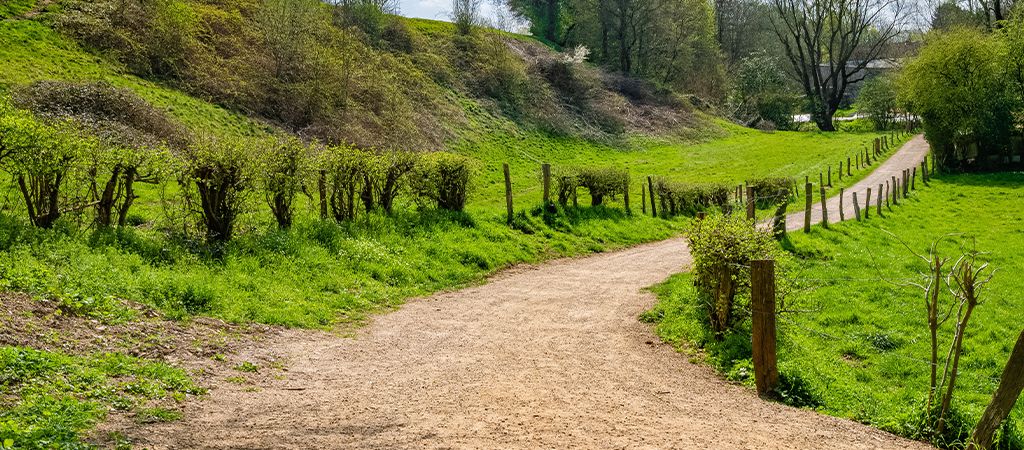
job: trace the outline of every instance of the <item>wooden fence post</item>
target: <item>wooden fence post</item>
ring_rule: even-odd
[[[646,215],[646,187],[641,182],[641,195],[642,213]]]
[[[831,165],[829,165],[828,168],[828,178],[827,176],[828,185],[831,189],[832,185],[832,178]]]
[[[543,187],[543,207],[546,211],[550,202],[550,198],[549,194],[550,190],[550,164],[544,163],[542,165]]]
[[[845,215],[843,205],[843,201],[844,189],[840,187],[839,202],[839,206],[840,222],[845,221]]]
[[[657,206],[654,206],[654,180],[650,179],[650,175],[647,175],[647,186],[650,190],[650,215],[653,217],[657,217]]]
[[[869,219],[871,206],[870,207],[871,193],[871,188],[869,187],[866,194],[865,202],[864,219]]]
[[[819,185],[820,187],[824,187],[825,186],[823,173],[819,172]]]
[[[503,164],[503,168],[505,181],[506,193],[507,217],[507,222],[511,224],[513,217],[513,200],[512,196],[510,175],[509,168],[508,164]]]
[[[697,220],[702,221],[706,218],[707,213],[703,211],[699,211],[696,215]]]
[[[856,192],[852,192],[852,200],[854,208],[855,213],[855,217],[858,222],[862,221],[861,220],[860,208],[858,202],[857,198],[857,194]]]
[[[751,267],[752,353],[752,360],[754,367],[756,388],[759,395],[765,395],[778,386],[778,375],[776,346],[775,287],[774,260],[751,260]]]
[[[910,182],[911,170],[907,168],[904,172],[902,198],[906,198],[908,196],[910,187]]]
[[[805,195],[806,199],[805,204],[806,207],[805,212],[805,217],[804,232],[809,234],[811,226],[811,221],[812,195],[812,183],[805,183]]]
[[[876,208],[877,206],[877,212],[880,217],[882,216],[882,184],[879,184],[877,203]]]
[[[893,187],[892,198],[892,202],[893,206],[898,204],[899,192],[899,187],[897,183],[898,180],[893,175],[892,179]]]
[[[850,164],[851,162],[851,158],[849,157],[847,157],[847,165],[846,163],[847,171],[847,176],[852,176]]]
[[[839,167],[838,174],[840,183],[842,180],[844,171],[843,170],[843,163],[841,159],[839,163]]]
[[[1021,374],[1024,367],[1024,331],[1018,338],[1004,367],[999,385],[993,395],[992,399],[982,415],[971,436],[971,443],[978,447],[969,447],[986,450],[991,446],[993,435],[1001,426],[1013,407],[1017,402],[1024,387],[1024,378]]]
[[[887,208],[888,208],[890,212],[892,210],[890,204],[890,190],[889,181],[886,181],[885,186],[886,191],[885,192],[885,204]],[[895,203],[895,200],[893,196],[893,203]]]
[[[829,229],[828,216],[825,187],[820,187],[820,194],[822,209],[821,213],[822,215],[822,224],[824,229]]]
[[[630,207],[629,188],[629,184],[627,181],[624,191],[623,196],[624,208],[628,215],[629,212],[630,214]]]
[[[787,189],[780,189],[777,193],[777,198],[781,200],[778,205],[775,211],[775,215],[773,219],[773,234],[776,239],[780,239],[785,236],[786,230],[786,212],[788,205],[788,199],[789,193]]]
[[[756,218],[755,205],[754,190],[754,186],[747,186],[746,191],[747,198],[746,211],[748,220],[752,220]]]

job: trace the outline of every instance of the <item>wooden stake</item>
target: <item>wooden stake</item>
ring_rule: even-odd
[[[510,177],[509,168],[508,164],[503,164],[503,168],[505,181],[506,193],[507,217],[507,222],[511,224],[513,217],[513,203],[511,187],[511,182]]]
[[[822,210],[821,215],[822,213],[822,224],[824,229],[829,229],[828,215],[825,188],[821,186],[820,191],[820,195]]]
[[[550,202],[549,192],[550,194],[550,164],[544,163],[542,165],[543,187],[543,206],[546,210]]]
[[[755,374],[755,385],[759,395],[766,395],[778,386],[778,375],[776,345],[775,288],[774,260],[751,260],[751,267],[752,357]]]
[[[657,217],[656,201],[655,196],[655,192],[653,186],[653,181],[651,176],[647,176],[650,198],[650,202],[652,214],[653,217]]]
[[[882,216],[882,208],[881,210],[882,204],[882,184],[879,184],[878,197],[876,206],[877,208],[877,212],[880,217]]]
[[[843,201],[844,189],[840,187],[839,203],[839,207],[840,221],[845,221],[845,215],[843,205]]]
[[[641,195],[642,213],[646,215],[646,186],[645,188],[641,182]]]
[[[871,193],[871,188],[867,188],[865,203],[864,218],[867,219],[869,218],[871,206],[870,207]]]
[[[852,192],[852,199],[855,212],[855,217],[858,222],[862,221],[861,220],[860,208],[858,202],[857,198],[857,194],[856,192]]]
[[[627,213],[630,213],[630,206],[629,187],[629,183],[627,182],[625,186],[624,192],[623,196],[624,208]]]
[[[831,189],[832,185],[832,176],[831,167],[829,164],[828,169],[828,175],[827,182],[828,180],[828,185]]]
[[[746,191],[747,198],[746,211],[748,220],[754,220],[756,215],[755,211],[754,188],[753,186],[747,186]]]
[[[776,209],[774,218],[773,229],[773,234],[776,239],[780,239],[785,236],[786,230],[786,212],[788,205],[788,198],[789,194],[786,189],[780,189],[777,193],[777,198],[781,199]]]
[[[844,171],[843,170],[843,164],[842,160],[840,160],[838,174],[840,183],[842,180]]]
[[[847,176],[852,176],[851,171],[850,162],[851,164],[851,158],[849,157],[848,156],[846,165],[847,169]]]
[[[812,194],[812,184],[808,182],[809,183],[805,183],[805,195],[806,199],[805,204],[806,207],[805,212],[805,219],[804,232],[809,234],[811,226],[811,220]]]

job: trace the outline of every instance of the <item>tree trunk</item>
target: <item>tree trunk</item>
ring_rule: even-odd
[[[1022,331],[1003,370],[1000,384],[993,396],[992,400],[986,409],[972,434],[971,441],[979,450],[987,450],[992,444],[994,433],[1008,416],[1024,388],[1024,331]]]
[[[115,190],[119,182],[122,168],[117,164],[113,169],[109,179],[106,183],[96,205],[96,210],[97,214],[96,221],[100,226],[106,227],[111,225],[112,221],[112,214],[114,207],[114,197]]]
[[[129,167],[123,176],[124,190],[125,199],[119,209],[118,226],[122,227],[126,225],[128,213],[135,199],[138,198],[134,193],[133,185],[137,174],[137,169],[133,167]]]

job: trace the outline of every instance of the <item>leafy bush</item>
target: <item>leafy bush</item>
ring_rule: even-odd
[[[627,169],[583,167],[576,172],[576,178],[578,185],[588,189],[592,199],[592,206],[597,206],[602,204],[606,196],[614,196],[618,194],[623,194],[628,191],[630,184],[630,177]]]
[[[471,158],[451,153],[438,152],[426,155],[420,159],[411,176],[410,182],[413,191],[419,198],[426,199],[436,202],[438,208],[453,211],[462,211],[465,205],[468,194],[472,186],[472,179],[478,171],[479,165]]]
[[[104,145],[89,146],[81,159],[80,172],[89,179],[89,193],[82,195],[95,205],[99,225],[110,226],[116,211],[119,226],[126,225],[127,216],[136,196],[134,186],[136,182],[156,183],[166,169],[168,156],[164,147],[180,149],[187,145],[188,137],[183,127],[160,110],[146,102],[130,89],[116,87],[104,81],[91,83],[75,83],[56,81],[39,81],[16,89],[14,95],[15,104],[28,109],[37,116],[51,120],[71,120],[76,127],[81,127]]]
[[[685,213],[694,213],[700,210],[714,206],[719,207],[726,205],[732,187],[724,183],[699,184],[674,182],[665,177],[656,177],[654,181],[654,190],[660,204],[660,211],[662,215],[667,217]]]
[[[579,172],[578,168],[570,166],[571,167],[557,167],[552,170],[551,177],[554,182],[555,192],[559,204],[566,207],[568,200],[572,199],[574,207],[576,204],[577,190],[580,185]]]
[[[707,308],[711,328],[718,339],[724,338],[725,332],[733,327],[746,316],[742,312],[749,300],[750,262],[756,259],[773,259],[781,254],[770,230],[755,226],[752,222],[738,215],[710,215],[701,221],[695,221],[685,233],[694,261],[692,269],[694,287]]]
[[[252,156],[258,152],[258,142],[250,140],[240,139],[203,137],[198,139],[181,152],[183,166],[180,175],[186,200],[190,207],[201,216],[207,242],[227,242],[232,238],[236,221],[239,215],[245,211],[248,193],[253,187],[253,171]]]
[[[898,107],[897,90],[895,83],[887,77],[875,77],[865,82],[857,95],[857,107],[859,112],[869,115],[876,130],[885,130],[890,128],[895,121]]]
[[[394,209],[394,201],[405,188],[407,183],[406,176],[414,170],[420,157],[414,153],[402,151],[388,151],[374,156],[368,159],[368,164],[364,172],[364,176],[361,197],[367,212],[380,208],[390,215]]]
[[[746,180],[746,185],[754,187],[754,195],[757,199],[758,206],[773,205],[778,202],[775,197],[780,189],[785,189],[791,194],[793,193],[796,185],[796,180],[788,177],[769,177],[765,176]]]
[[[287,229],[291,227],[293,219],[292,204],[306,177],[311,155],[307,147],[296,138],[284,138],[274,142],[266,142],[259,146],[254,174],[257,180],[258,186],[263,193],[273,215],[280,229]]]

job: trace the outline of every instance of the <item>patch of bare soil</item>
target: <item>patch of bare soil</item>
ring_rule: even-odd
[[[99,320],[69,315],[62,311],[57,302],[20,293],[2,292],[0,296],[0,345],[25,347],[80,356],[99,353],[120,353],[144,359],[164,362],[191,372],[197,385],[206,388],[229,385],[228,389],[243,391],[283,375],[287,361],[267,340],[284,331],[281,327],[258,325],[238,326],[217,319],[198,317],[189,322],[165,320],[155,311],[141,304],[126,302],[125,305],[137,311],[137,319],[123,323],[105,324]],[[130,411],[111,410],[107,415],[107,428],[116,429],[136,425]],[[177,410],[185,409],[194,399],[190,398],[181,404],[169,399],[151,405]],[[231,369],[247,362],[259,368],[256,372],[243,372]],[[106,433],[97,433],[93,443],[106,444]],[[233,378],[237,382],[226,382],[226,378]]]
[[[617,252],[513,268],[482,285],[411,301],[399,310],[378,318],[353,338],[316,331],[286,330],[263,349],[242,349],[239,353],[273,351],[292,360],[287,372],[254,382],[257,392],[222,383],[212,386],[209,400],[187,404],[183,420],[149,425],[115,422],[101,426],[104,432],[121,430],[137,448],[162,449],[438,448],[652,448],[799,448],[860,449],[929,447],[854,422],[763,401],[746,389],[723,381],[708,368],[692,364],[668,345],[659,344],[650,326],[638,322],[637,316],[655,304],[657,298],[643,290],[692,263],[684,240],[674,239]]]

